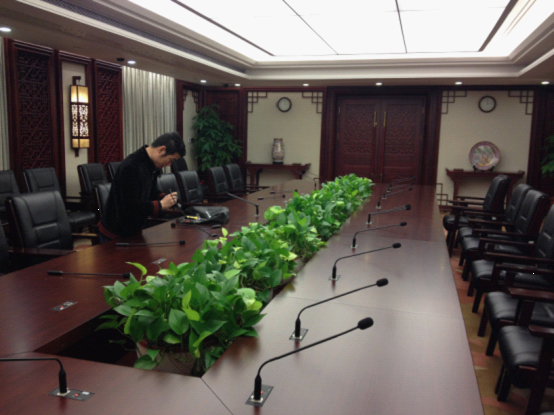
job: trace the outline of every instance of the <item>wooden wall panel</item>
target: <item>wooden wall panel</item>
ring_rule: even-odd
[[[89,162],[94,162],[101,163],[105,166],[109,162],[123,160],[124,156],[123,149],[123,113],[122,90],[122,71],[120,65],[115,65],[100,61],[93,61],[93,95],[94,117],[94,129],[96,136],[93,142],[93,151],[89,151]]]
[[[45,167],[54,167],[59,177],[64,161],[59,140],[59,129],[57,115],[56,75],[54,50],[9,39],[5,39],[7,57],[9,126],[10,134],[10,165],[15,174],[22,190],[22,169]]]

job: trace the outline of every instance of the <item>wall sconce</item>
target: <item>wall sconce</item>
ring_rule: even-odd
[[[75,151],[75,156],[78,157],[80,148],[90,148],[89,129],[89,94],[88,87],[77,85],[81,78],[80,76],[73,77],[73,82],[70,88],[71,116],[71,146]]]

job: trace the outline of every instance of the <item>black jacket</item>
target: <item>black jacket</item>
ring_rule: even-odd
[[[99,225],[101,232],[112,239],[121,236],[130,236],[138,233],[145,227],[148,216],[157,216],[161,209],[160,201],[163,196],[157,189],[157,177],[160,171],[151,160],[144,146],[127,157],[118,168],[112,183],[110,193],[106,204],[106,208]]]

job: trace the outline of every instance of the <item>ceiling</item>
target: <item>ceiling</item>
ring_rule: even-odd
[[[306,0],[3,0],[0,5],[0,26],[10,27],[12,31],[4,36],[115,63],[121,58],[136,61],[136,68],[163,74],[196,84],[205,79],[208,86],[228,85],[301,87],[306,83],[311,86],[372,85],[453,85],[456,81],[468,85],[531,85],[549,81],[554,85],[554,0],[367,0],[316,1]],[[369,5],[380,5],[379,10],[368,10]],[[149,10],[153,4],[157,6],[156,12]]]

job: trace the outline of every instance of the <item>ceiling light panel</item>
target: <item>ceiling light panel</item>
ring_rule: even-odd
[[[295,15],[295,13],[288,7],[284,1],[280,0],[188,0],[178,0],[176,1],[214,20],[225,17],[230,18],[259,17],[281,17]]]
[[[504,9],[508,4],[510,0],[398,0],[398,7],[400,12],[407,11],[443,10],[451,10],[451,11],[463,9],[476,9],[476,10],[488,8],[500,8]]]
[[[316,15],[352,16],[357,14],[362,15],[367,15],[373,13],[397,11],[395,0],[375,0],[371,1],[365,0],[343,0],[339,1],[333,0],[285,0],[291,9],[301,16]]]
[[[406,53],[398,14],[394,12],[377,12],[366,14],[352,13],[348,19],[339,19],[334,15],[311,15],[303,16],[304,20],[339,54],[365,54],[388,53]]]
[[[469,9],[447,10],[409,11],[400,13],[408,53],[437,52],[474,52],[478,51],[494,27],[503,12],[503,8],[487,8],[479,10]]]

